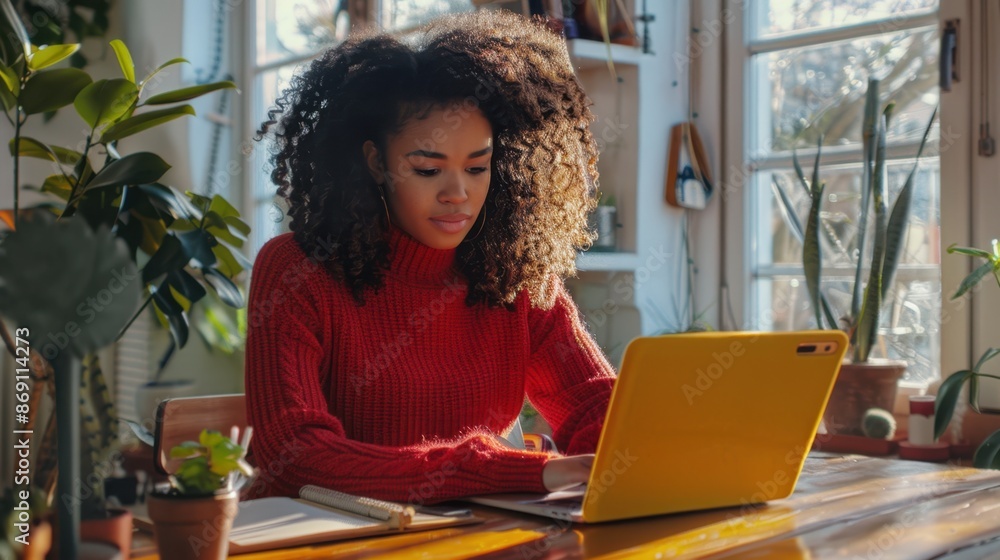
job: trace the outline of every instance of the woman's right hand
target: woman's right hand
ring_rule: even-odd
[[[547,462],[543,470],[543,484],[550,493],[588,482],[595,455],[591,454],[579,455],[553,458]]]

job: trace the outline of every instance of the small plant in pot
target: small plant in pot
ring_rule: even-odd
[[[238,508],[238,494],[233,485],[234,476],[239,472],[248,477],[253,476],[253,468],[244,460],[245,450],[231,439],[215,431],[203,430],[197,442],[187,441],[171,449],[170,458],[184,460],[170,477],[169,491],[151,493],[148,502],[148,510],[153,526],[160,558],[206,560],[226,557],[228,553],[228,536]]]
[[[873,409],[892,412],[898,381],[905,372],[906,362],[872,358],[880,321],[905,245],[917,167],[936,115],[936,108],[923,134],[914,165],[890,209],[886,163],[886,134],[894,103],[880,109],[879,80],[869,79],[864,108],[863,131],[863,166],[860,193],[860,209],[855,221],[857,226],[855,238],[837,241],[853,249],[855,270],[849,309],[838,316],[830,299],[821,289],[822,263],[821,238],[830,234],[823,221],[824,184],[819,178],[820,156],[823,138],[819,138],[811,180],[807,180],[795,156],[793,160],[798,181],[808,194],[811,204],[806,221],[801,221],[788,194],[776,180],[772,186],[789,229],[802,243],[805,281],[817,328],[843,329],[851,339],[850,360],[843,364],[824,416],[826,428],[830,434],[865,436],[864,421],[866,413]]]
[[[941,438],[954,415],[962,387],[969,382],[968,400],[969,406],[977,413],[985,412],[998,413],[995,409],[981,410],[980,401],[982,379],[1000,380],[1000,376],[982,372],[983,367],[991,360],[1000,355],[1000,348],[989,348],[982,355],[973,368],[956,372],[943,381],[937,393],[935,403],[935,438]],[[995,238],[992,243],[991,251],[974,248],[957,247],[953,246],[948,248],[948,253],[957,253],[984,259],[984,263],[979,266],[963,280],[952,299],[959,299],[991,274],[1000,287],[1000,242]],[[984,439],[973,456],[973,465],[978,468],[1000,469],[1000,431],[996,431]]]

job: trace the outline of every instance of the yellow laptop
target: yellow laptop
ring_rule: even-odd
[[[614,389],[587,487],[545,495],[501,494],[471,498],[477,503],[578,522],[596,522],[763,502],[791,495],[814,438],[849,341],[840,330],[771,333],[737,332],[697,333],[635,338],[627,347]]]

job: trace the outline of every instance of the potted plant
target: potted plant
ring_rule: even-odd
[[[869,79],[864,109],[863,130],[863,164],[857,232],[853,245],[857,255],[850,308],[838,316],[833,306],[821,289],[822,256],[820,239],[822,234],[822,206],[825,186],[819,176],[822,136],[820,136],[811,180],[807,180],[796,157],[792,157],[798,181],[808,194],[811,202],[807,220],[801,222],[788,195],[776,181],[773,185],[790,230],[803,244],[802,257],[806,284],[817,328],[845,329],[851,342],[850,357],[842,366],[824,416],[827,431],[834,434],[863,436],[863,418],[870,409],[893,411],[898,380],[905,372],[906,362],[876,359],[871,356],[876,340],[880,319],[905,243],[916,169],[936,114],[936,108],[925,130],[916,155],[916,162],[890,211],[886,170],[886,132],[894,105],[890,102],[884,109],[880,108],[878,79]],[[869,227],[872,211],[875,221]],[[869,241],[869,232],[875,237]]]
[[[80,217],[57,221],[49,215],[39,212],[21,221],[17,230],[8,234],[0,244],[0,311],[14,324],[17,347],[23,349],[18,365],[25,369],[28,363],[25,353],[44,352],[46,341],[55,339],[65,343],[46,354],[54,369],[58,472],[57,524],[61,557],[76,558],[80,540],[79,528],[82,492],[88,490],[81,487],[81,425],[79,418],[81,399],[81,359],[114,341],[120,329],[138,306],[140,290],[138,282],[119,282],[119,278],[138,277],[137,269],[129,258],[126,246],[104,226],[94,230]],[[106,292],[109,296],[100,311],[87,320],[77,314],[81,304],[89,298],[100,298]],[[24,425],[27,421],[27,413],[17,418]]]
[[[148,499],[148,511],[154,527],[154,533],[161,558],[210,560],[226,558],[228,551],[228,535],[237,512],[238,494],[233,485],[237,472],[249,478],[254,472],[244,458],[245,450],[232,440],[216,431],[202,430],[198,442],[186,441],[170,450],[171,459],[183,459],[176,472],[170,475],[170,489],[166,492],[153,492]]]
[[[590,249],[593,251],[615,251],[617,246],[616,237],[616,229],[620,226],[617,222],[616,201],[614,195],[602,194],[599,199],[598,205],[590,216],[590,228],[597,233],[597,237]]]
[[[944,433],[953,416],[963,386],[967,381],[969,385],[968,398],[969,406],[977,413],[981,412],[979,400],[981,379],[1000,379],[1000,376],[981,372],[985,364],[1000,354],[1000,348],[989,348],[979,359],[973,368],[956,372],[943,381],[938,390],[935,402],[935,437],[940,438]],[[1000,286],[1000,245],[995,238],[990,251],[978,249],[952,246],[948,248],[948,253],[959,253],[986,260],[963,280],[952,299],[961,297],[991,274]],[[1000,429],[987,437],[978,447],[973,457],[973,465],[979,468],[1000,469]]]
[[[171,330],[171,344],[163,360],[187,343],[192,307],[212,292],[226,305],[238,308],[244,305],[243,293],[234,280],[250,264],[239,250],[250,230],[233,206],[221,196],[209,198],[190,192],[182,193],[159,181],[170,165],[153,152],[123,153],[122,143],[131,136],[195,112],[186,101],[217,90],[236,87],[229,81],[217,82],[148,95],[160,71],[186,60],[178,58],[168,61],[144,77],[137,77],[130,53],[121,41],[111,41],[123,77],[96,80],[80,69],[53,67],[78,51],[80,45],[51,45],[40,49],[31,46],[28,37],[9,0],[0,0],[0,103],[14,131],[8,143],[14,159],[12,188],[15,208],[0,211],[0,251],[6,260],[0,271],[0,311],[20,328],[32,321],[54,330],[34,329],[31,341],[37,345],[22,365],[34,380],[27,423],[41,439],[33,479],[51,498],[55,492],[55,472],[70,477],[60,493],[78,499],[58,501],[60,542],[76,547],[81,506],[91,498],[95,511],[103,512],[102,477],[108,475],[117,440],[117,419],[95,351],[119,339],[150,303],[158,319]],[[71,106],[86,126],[80,138],[64,138],[53,143],[23,135],[23,127],[27,119]],[[20,181],[20,159],[27,157],[49,161],[53,173],[33,188],[49,199],[33,208],[20,208]],[[130,307],[123,321],[115,313],[124,308],[123,285],[141,292],[143,304]],[[0,334],[10,355],[17,358],[16,336],[0,321]],[[55,395],[55,414],[39,419],[43,394]],[[80,493],[73,489],[73,480],[84,481]],[[100,298],[106,296],[113,301],[110,312]],[[84,438],[71,436],[79,432],[82,418]]]

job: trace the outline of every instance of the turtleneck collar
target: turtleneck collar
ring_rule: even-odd
[[[396,226],[391,226],[389,234],[390,254],[390,273],[399,278],[414,283],[439,285],[453,274],[452,270],[456,253],[456,249],[435,249],[424,245]]]

